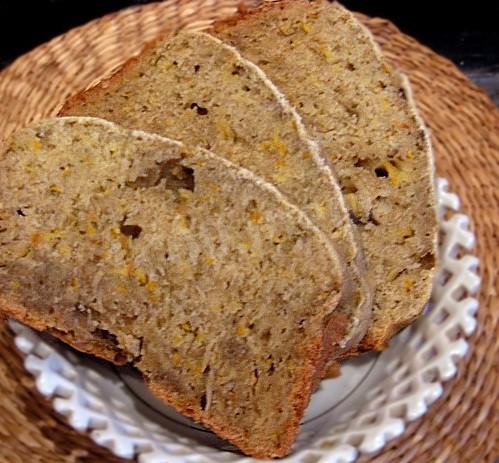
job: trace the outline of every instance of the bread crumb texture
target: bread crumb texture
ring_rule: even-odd
[[[255,176],[203,150],[189,148],[164,138],[125,130],[93,118],[62,118],[49,120],[19,131],[6,143],[0,161],[0,306],[6,313],[40,329],[46,329],[84,351],[100,355],[117,363],[134,362],[158,395],[184,413],[213,428],[247,452],[263,457],[281,456],[288,452],[310,394],[312,379],[321,356],[324,326],[339,297],[342,276],[337,256],[306,217]]]
[[[346,10],[338,4],[321,1],[294,0],[269,4],[241,18],[216,24],[212,33],[240,50],[243,56],[258,64],[286,95],[302,116],[307,129],[319,139],[325,154],[334,166],[349,208],[352,220],[357,226],[367,266],[367,273],[374,289],[374,320],[359,350],[382,349],[390,337],[417,317],[429,299],[435,266],[437,227],[433,179],[433,161],[423,126],[416,116],[400,77],[384,60],[366,29]]]
[[[266,79],[232,50],[218,40],[203,33],[181,32],[164,38],[110,79],[70,100],[62,111],[63,115],[81,115],[101,117],[133,129],[141,129],[182,140],[194,145],[202,146],[252,171],[274,185],[294,204],[301,208],[329,238],[341,255],[346,266],[343,296],[340,308],[351,322],[341,341],[363,336],[371,313],[371,291],[364,276],[360,274],[358,263],[362,260],[360,248],[355,239],[346,207],[335,179],[318,155],[312,156],[312,151],[317,150],[299,129],[300,117],[294,117],[289,104],[283,103]],[[251,220],[259,220],[257,210]]]

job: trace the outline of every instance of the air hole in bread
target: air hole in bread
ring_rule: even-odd
[[[203,394],[200,399],[200,406],[202,410],[205,410],[207,405],[207,399],[206,394]]]
[[[200,65],[198,64],[197,63],[194,67],[194,72],[197,73],[198,73],[200,69]]]
[[[376,218],[371,210],[370,212],[369,210],[368,221],[369,222],[376,226],[380,225],[380,223]]]
[[[271,329],[269,328],[262,333],[261,338],[261,339],[265,341],[269,341],[271,337]]]
[[[386,168],[381,166],[382,167],[379,167],[375,168],[375,172],[376,176],[382,178],[386,178],[389,176],[388,172]]]
[[[284,238],[284,235],[281,234],[274,236],[273,241],[274,245],[278,246],[279,245],[283,242]]]
[[[138,239],[142,231],[142,227],[141,226],[132,224],[133,225],[128,225],[122,224],[120,227],[120,231],[123,235],[128,236],[133,238],[131,239]]]
[[[93,335],[111,344],[115,347],[119,346],[118,345],[118,342],[116,336],[107,330],[101,328],[97,328],[93,331]]]
[[[243,70],[242,66],[236,65],[235,65],[231,73],[233,75],[240,75]]]
[[[208,109],[199,105],[196,103],[191,103],[190,107],[191,109],[195,109],[198,115],[207,115],[208,113]]]
[[[349,211],[350,220],[356,225],[364,225],[364,224],[360,218],[354,213],[351,211]]]
[[[17,209],[16,214],[17,212],[17,215],[24,217],[26,216],[25,212],[21,209]]]
[[[126,363],[129,359],[129,357],[125,351],[120,347],[116,336],[108,330],[100,328],[96,328],[92,333],[93,337],[103,342],[106,348],[112,351],[114,355],[113,361],[117,364],[122,364]]]
[[[193,169],[184,166],[177,160],[169,160],[171,161],[161,162],[154,168],[146,169],[144,175],[138,176],[135,180],[126,182],[126,186],[135,189],[153,187],[159,185],[161,181],[164,181],[165,188],[171,190],[185,189],[187,190],[194,191],[195,183],[194,173]]]
[[[434,268],[435,262],[435,257],[433,253],[429,252],[420,257],[419,262],[421,266],[423,269],[430,270]]]

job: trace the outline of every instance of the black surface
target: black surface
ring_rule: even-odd
[[[372,16],[380,16],[391,20],[403,31],[416,38],[421,42],[454,61],[466,73],[484,88],[499,103],[499,1],[495,0],[457,1],[401,0],[397,1],[379,0],[343,0],[343,4],[353,10],[360,11]],[[40,44],[74,27],[85,23],[104,14],[133,5],[150,2],[147,0],[0,0],[0,68],[9,64],[13,59]]]

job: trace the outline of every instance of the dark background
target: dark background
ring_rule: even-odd
[[[360,11],[369,15],[384,17],[391,20],[403,31],[415,37],[421,42],[454,61],[465,73],[483,87],[499,103],[499,0],[452,1],[400,0],[396,1],[380,0],[343,0],[342,3],[350,9]],[[146,0],[0,0],[0,69],[9,64],[13,59],[40,44],[76,26],[113,11],[137,4],[150,3]]]

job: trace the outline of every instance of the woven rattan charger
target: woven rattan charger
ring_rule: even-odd
[[[380,455],[359,458],[361,462],[497,462],[499,458],[499,301],[497,285],[499,210],[499,109],[451,63],[402,33],[389,21],[361,16],[361,20],[371,29],[390,61],[409,75],[420,110],[432,133],[438,175],[448,178],[452,188],[461,198],[463,211],[472,217],[481,266],[482,283],[477,329],[470,341],[470,352],[460,365],[457,377],[446,384],[444,395],[423,418],[409,424],[403,436],[389,444]],[[140,51],[145,43],[162,31],[190,24],[197,28],[209,25],[210,21],[234,13],[237,0],[173,0],[130,9],[104,17],[67,33],[21,57],[0,74],[0,139],[31,121],[54,114],[67,97],[105,75],[132,55]],[[20,356],[16,352],[9,329],[0,322],[0,463],[36,462],[51,463],[75,462],[82,463],[123,461],[93,443],[89,438],[70,429],[43,398],[35,392],[32,378],[23,368]]]

